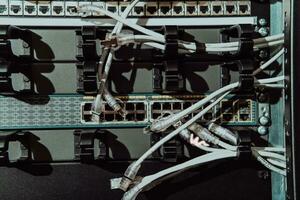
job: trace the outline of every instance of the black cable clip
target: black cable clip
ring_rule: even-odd
[[[29,139],[30,133],[28,132],[14,132],[12,133],[1,133],[0,136],[0,165],[7,165],[10,163],[9,152],[8,154],[9,147],[9,143],[13,141],[17,141],[20,142],[20,148],[21,146],[20,152],[21,154],[18,160],[19,161],[27,161],[32,159],[31,156],[30,141],[30,137]]]
[[[238,148],[238,159],[246,160],[250,160],[252,156],[251,144],[252,142],[251,132],[247,131],[239,131],[239,139],[240,137]]]
[[[75,159],[84,162],[88,163],[93,161],[98,158],[99,159],[106,159],[108,153],[107,150],[108,150],[104,141],[104,138],[100,136],[104,136],[105,131],[101,130],[75,130],[73,134],[74,134],[74,145]],[[98,144],[98,148],[94,145],[94,144]],[[96,148],[99,151],[97,152],[96,153]]]
[[[253,93],[254,91],[254,78],[253,74],[254,68],[254,60],[250,59],[243,59],[245,60],[240,60],[236,61],[239,71],[239,85],[237,91],[243,93]]]
[[[77,67],[77,92],[87,94],[96,94],[98,89],[97,78],[98,64],[100,58],[97,53],[97,48],[96,39],[104,39],[107,31],[100,30],[95,27],[85,27],[85,26],[80,29],[76,30],[77,42],[77,53],[76,57],[78,61],[76,65]]]
[[[254,44],[253,39],[255,36],[254,26],[253,26],[249,24],[238,24],[225,29],[221,30],[221,34],[226,36],[227,37],[227,41],[230,41],[230,38],[239,39],[239,47],[236,56],[238,56],[240,58],[246,58],[253,57],[254,53],[253,48]]]
[[[175,92],[180,91],[184,89],[184,80],[179,68],[179,60],[178,47],[179,31],[177,26],[165,26],[164,29],[166,44],[165,42],[164,60],[163,65],[164,63],[165,71],[165,90],[171,92]]]

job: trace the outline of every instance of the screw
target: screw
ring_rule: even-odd
[[[267,24],[267,23],[266,19],[262,18],[259,20],[259,24],[262,26],[266,26]]]
[[[264,37],[268,35],[268,31],[267,28],[263,27],[261,27],[260,29],[259,27],[258,33],[262,36]]]
[[[267,51],[263,50],[262,49],[259,53],[259,57],[263,59],[267,57],[268,55]]]
[[[259,123],[263,126],[264,126],[268,125],[270,121],[268,117],[264,116],[263,116],[259,118]]]
[[[268,130],[267,127],[263,126],[259,126],[257,130],[260,135],[264,135],[268,134]]]

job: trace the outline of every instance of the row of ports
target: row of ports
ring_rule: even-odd
[[[140,2],[134,7],[129,16],[207,16],[250,15],[251,13],[251,1],[189,1],[157,2],[153,2]],[[25,1],[7,0],[2,0],[0,3],[0,15],[14,15],[37,16],[77,16],[76,9],[78,5],[92,4],[104,8],[109,11],[121,15],[129,4],[128,2],[119,2],[115,1],[107,2],[103,2],[73,1]],[[95,13],[91,13],[92,15],[96,15]]]
[[[145,122],[145,121],[147,118],[145,113],[129,113],[124,116],[124,117],[116,113],[101,113],[100,116],[97,116],[97,120],[94,115],[88,114],[83,115],[82,120],[83,123],[96,122],[100,123],[105,122]]]
[[[121,104],[127,113],[124,117],[115,112],[106,104],[103,108],[101,114],[96,121],[101,122],[146,122],[148,119],[148,112],[150,112],[150,122],[158,118],[166,115],[168,111],[176,113],[193,105],[197,101],[177,101],[169,102],[165,101],[155,102],[149,102],[149,111],[147,108],[147,103],[143,102],[125,102]],[[200,120],[202,122],[207,122],[211,120],[215,119],[222,122],[252,122],[254,119],[253,101],[245,99],[241,99],[239,100],[225,100],[221,101],[219,105],[215,107],[205,114]],[[92,120],[93,115],[91,111],[92,107],[92,103],[84,103],[82,106],[82,118],[83,122],[91,122],[96,120]],[[187,119],[194,117],[202,108],[186,116],[186,120]]]
[[[223,100],[218,106],[214,108],[214,111],[211,111],[207,113],[202,117],[202,121],[206,121],[218,118],[222,120],[220,121],[227,122],[237,122],[235,121],[243,122],[252,121],[252,112],[253,112],[251,100],[246,100],[240,99],[242,100]],[[151,105],[152,115],[152,119],[156,119],[161,116],[161,115],[167,111],[175,112],[179,112],[180,110],[185,109],[191,106],[194,102],[194,101],[190,102],[184,101],[186,102],[155,102]],[[196,111],[196,112],[191,114],[189,117],[192,117],[198,113],[200,111]]]

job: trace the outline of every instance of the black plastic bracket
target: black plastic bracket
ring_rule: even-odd
[[[184,82],[182,75],[180,74],[179,63],[178,44],[179,34],[178,27],[176,26],[166,26],[164,27],[165,37],[166,42],[165,45],[164,57],[165,77],[165,90],[168,91],[175,92],[183,90],[184,85],[183,80]]]
[[[254,92],[254,78],[252,74],[254,70],[255,63],[254,62],[254,53],[253,48],[254,44],[253,39],[255,36],[254,26],[247,24],[238,24],[240,25],[235,25],[225,29],[221,30],[222,42],[229,42],[232,38],[239,39],[239,47],[237,52],[234,57],[239,59],[234,62],[227,63],[222,66],[223,70],[222,71],[222,85],[228,84],[230,80],[230,75],[227,68],[234,66],[233,67],[238,69],[240,75],[239,78],[239,86],[236,92],[246,93],[250,93]],[[225,54],[229,56],[231,54]]]
[[[176,92],[184,90],[185,84],[184,79],[180,71],[180,66],[178,50],[178,40],[180,36],[181,32],[177,26],[164,26],[162,32],[164,33],[166,42],[165,45],[165,49],[163,53],[155,56],[158,61],[154,62],[153,77],[153,88],[154,92]]]
[[[161,148],[156,151],[152,153],[153,158],[159,159],[164,161],[167,162],[176,162],[181,158],[182,158],[184,154],[183,149],[183,145],[181,141],[176,139],[172,139],[161,146]],[[162,136],[161,134],[153,133],[150,136],[150,140],[152,146],[162,138]]]
[[[8,150],[9,150],[9,143],[12,141],[19,141],[21,145],[21,155],[18,161],[26,161],[31,159],[31,152],[29,148],[29,134],[25,132],[21,132],[7,133],[2,132],[0,135],[0,165],[8,165],[10,162]],[[24,145],[26,142],[26,146]]]
[[[239,137],[240,139],[238,147],[238,158],[244,160],[250,160],[252,156],[251,143],[252,143],[251,132],[247,131],[239,131]]]
[[[85,27],[85,26],[80,29],[76,30],[77,40],[77,53],[76,57],[78,61],[76,65],[77,67],[77,92],[85,94],[96,94],[98,89],[97,77],[98,65],[100,58],[97,53],[97,48],[96,39],[104,39],[106,32],[98,29],[95,27]]]
[[[97,141],[99,142],[98,147],[99,147],[98,158],[101,159],[105,159],[107,156],[107,149],[105,143],[98,136],[102,134],[101,130],[75,130],[73,134],[74,134],[74,144],[75,160],[79,160],[82,162],[89,162],[94,161],[96,156],[95,147],[95,142]]]

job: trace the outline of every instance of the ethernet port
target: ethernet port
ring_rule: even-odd
[[[30,5],[26,6],[25,5],[25,10],[28,14],[32,14],[35,10],[35,7],[33,6],[28,6]]]
[[[117,10],[118,9],[114,6],[109,6],[108,5],[107,10],[113,13],[115,13]]]
[[[62,6],[53,6],[53,10],[56,14],[60,14],[63,10]]]
[[[209,113],[204,114],[203,118],[208,121],[212,120],[213,118],[213,114],[211,112],[207,112]]]
[[[129,121],[135,121],[135,117],[133,113],[128,113],[126,116],[126,120]]]
[[[221,104],[221,109],[222,113],[229,112],[231,112],[233,107],[233,102],[231,101],[222,101]]]
[[[170,10],[170,7],[168,6],[161,6],[160,9],[161,13],[165,15],[167,15]]]
[[[173,110],[181,110],[181,103],[179,102],[175,102],[177,103],[173,103]]]
[[[246,2],[247,3],[241,2],[240,1],[239,8],[239,14],[242,15],[247,15],[251,13],[251,12],[250,9],[251,11],[250,5]]]
[[[213,8],[214,15],[215,14],[217,15],[221,14],[222,10],[222,6],[218,5],[214,5]]]
[[[171,110],[171,103],[163,103],[163,110]]]
[[[236,12],[236,7],[233,5],[226,5],[226,13],[230,15],[237,13]]]
[[[143,110],[144,112],[145,108],[145,104],[143,103],[137,103],[136,106],[136,110]]]
[[[86,111],[91,111],[92,107],[92,103],[85,103],[83,107],[83,110]]]
[[[134,104],[132,103],[126,103],[126,111],[134,111]]]
[[[153,113],[152,116],[153,119],[156,119],[162,115],[159,113]]]
[[[116,114],[115,116],[115,120],[118,121],[123,121],[123,117],[119,114]]]
[[[76,6],[67,6],[67,11],[70,13],[76,13],[77,11],[77,10]]]
[[[178,15],[182,13],[183,9],[182,6],[175,6],[174,5],[173,10],[175,13],[176,14]]]
[[[155,110],[161,110],[161,104],[157,102],[155,102],[154,104],[153,102],[152,109]]]
[[[49,11],[49,7],[47,6],[41,6],[40,5],[39,10],[42,14],[45,14]]]
[[[18,5],[11,5],[11,11],[16,14],[20,11],[21,11],[21,7]]]
[[[137,15],[141,15],[144,11],[144,7],[142,6],[136,6],[134,7],[134,11]]]
[[[200,13],[200,14],[204,14],[204,15],[209,13],[209,6],[205,5],[206,6],[201,6],[199,7]]]
[[[113,109],[107,104],[105,104],[105,111],[113,111]]]
[[[222,116],[222,120],[228,122],[232,120],[233,119],[233,115],[231,114],[223,114]]]
[[[195,6],[187,6],[186,9],[187,13],[189,14],[193,14],[197,11],[196,10]]]
[[[124,12],[127,6],[121,6],[120,10],[122,11],[120,12]]]
[[[149,14],[154,15],[157,11],[157,7],[153,6],[148,6],[147,9],[146,9]]]
[[[246,13],[248,10],[248,6],[246,5],[240,5],[240,12],[242,13]]]
[[[84,114],[83,119],[85,122],[89,122],[92,121],[92,115],[85,115]]]
[[[7,6],[5,5],[0,5],[0,12],[1,14],[5,12],[7,10]]]
[[[191,106],[193,104],[190,102],[184,102],[183,105],[183,109],[185,109]]]
[[[114,118],[115,120],[114,114],[105,114],[105,121],[109,122],[114,121]]]
[[[242,121],[250,121],[251,119],[250,114],[239,114],[239,120]]]
[[[139,121],[144,121],[145,119],[145,114],[136,114],[136,120]]]
[[[100,113],[99,120],[101,121],[105,121],[105,118],[104,113]]]

